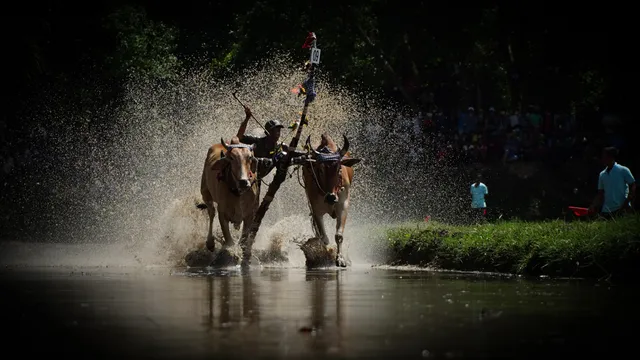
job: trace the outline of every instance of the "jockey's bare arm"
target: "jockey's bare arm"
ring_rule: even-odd
[[[244,108],[246,116],[244,120],[241,124],[236,136],[239,138],[237,139],[242,139],[246,130],[246,129],[248,122],[252,115],[251,110],[247,107],[245,106]]]

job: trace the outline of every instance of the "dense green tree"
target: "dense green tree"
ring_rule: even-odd
[[[123,6],[107,16],[105,26],[114,36],[116,40],[115,52],[105,59],[112,73],[118,78],[126,78],[130,76],[141,77],[152,79],[174,79],[180,66],[176,52],[179,32],[177,28],[148,18],[145,10],[138,6]]]
[[[607,96],[615,83],[619,88],[619,70],[606,65],[612,52],[612,41],[625,33],[597,17],[607,17],[608,10],[585,7],[579,15],[571,13],[572,9],[549,9],[527,2],[517,5],[504,2],[465,5],[430,2],[366,1],[348,2],[238,1],[231,3],[220,1],[193,2],[179,5],[146,1],[124,1],[101,3],[84,17],[70,17],[73,6],[51,3],[45,12],[3,23],[12,51],[13,85],[36,83],[44,76],[72,79],[87,77],[119,82],[132,75],[158,79],[171,79],[181,69],[208,63],[214,74],[243,67],[277,53],[290,53],[296,59],[307,54],[299,47],[308,30],[317,32],[323,53],[323,71],[337,81],[359,88],[375,87],[410,104],[427,106],[434,101],[446,107],[474,105],[479,106],[521,107],[533,103],[560,111],[591,109],[608,102]]]

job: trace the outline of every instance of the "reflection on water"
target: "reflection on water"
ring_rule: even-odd
[[[160,358],[376,358],[436,358],[498,356],[532,357],[582,353],[610,355],[630,348],[637,319],[632,290],[578,282],[526,281],[432,273],[370,269],[324,270],[305,271],[301,269],[254,269],[245,275],[235,271],[164,273],[144,273],[106,272],[102,271],[6,272],[0,274],[2,317],[4,344],[27,344],[18,349],[22,355],[63,353],[86,357],[134,356]]]
[[[341,341],[342,337],[343,322],[340,285],[341,274],[339,271],[323,272],[310,272],[306,274],[307,287],[309,288],[309,296],[308,301],[311,306],[311,313],[309,319],[308,325],[300,328],[299,332],[310,334],[304,339],[308,349],[315,353],[338,353],[343,346]],[[329,288],[335,292],[328,295],[326,290]]]

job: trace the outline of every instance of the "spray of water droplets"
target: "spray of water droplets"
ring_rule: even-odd
[[[235,134],[244,115],[243,108],[231,97],[234,90],[262,123],[277,118],[287,125],[299,117],[304,100],[290,91],[305,77],[284,55],[261,68],[251,69],[225,79],[212,79],[203,71],[190,71],[169,86],[136,81],[128,84],[125,101],[113,110],[83,110],[80,104],[65,104],[58,98],[37,115],[46,119],[47,129],[37,129],[46,140],[48,149],[36,178],[38,192],[43,194],[37,215],[43,240],[87,246],[91,244],[110,245],[112,250],[84,250],[82,255],[69,250],[37,251],[41,256],[35,260],[33,252],[23,251],[23,260],[53,265],[80,264],[73,256],[82,256],[82,265],[176,265],[188,250],[202,246],[206,236],[207,214],[194,206],[200,201],[200,179],[207,148],[222,138],[228,140]],[[349,137],[353,156],[364,159],[355,168],[351,207],[345,233],[346,250],[354,262],[373,262],[382,253],[381,246],[372,246],[379,235],[374,229],[378,225],[422,216],[425,207],[434,202],[434,185],[427,170],[411,162],[411,150],[419,145],[410,143],[406,134],[412,130],[397,118],[404,110],[369,92],[355,93],[327,81],[320,76],[318,83],[318,97],[309,110],[309,126],[304,129],[301,143],[309,134],[315,146],[324,131],[333,137],[340,147],[343,133]],[[297,175],[291,168],[292,175],[280,189],[264,220],[256,241],[256,248],[263,248],[276,239],[287,244],[291,262],[303,264],[303,256],[292,242],[312,236],[308,205]],[[327,217],[325,224],[331,239],[336,223]],[[280,140],[288,143],[294,134],[285,129]],[[248,128],[259,135],[261,128],[251,121]],[[272,173],[264,181],[271,182]]]

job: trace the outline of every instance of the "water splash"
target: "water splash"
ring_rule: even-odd
[[[23,203],[32,203],[38,194],[42,194],[35,215],[24,215],[41,229],[40,240],[75,244],[82,246],[111,244],[144,265],[175,265],[188,250],[201,247],[206,236],[207,212],[194,208],[199,199],[200,176],[208,146],[222,138],[231,139],[244,116],[243,110],[231,96],[235,90],[262,123],[275,118],[289,124],[299,116],[303,101],[289,90],[305,78],[286,57],[275,57],[269,64],[225,79],[210,79],[205,71],[189,71],[173,84],[160,85],[146,82],[132,82],[127,85],[125,101],[113,112],[108,108],[90,111],[63,105],[59,98],[54,98],[37,114],[48,127],[37,130],[49,149],[42,155],[38,174],[32,175],[33,191],[24,194]],[[376,253],[370,245],[376,235],[371,233],[371,225],[404,219],[408,216],[420,217],[425,205],[433,201],[428,172],[410,163],[410,148],[418,146],[407,141],[405,124],[396,120],[405,110],[371,93],[355,94],[320,77],[317,99],[310,108],[310,126],[303,131],[303,138],[310,134],[315,145],[325,131],[339,142],[343,133],[350,138],[352,154],[365,160],[355,168],[351,207],[345,233],[345,247],[354,262],[375,261]],[[292,264],[303,265],[304,258],[291,241],[312,236],[307,202],[295,172],[283,185],[264,220],[256,241],[256,248],[263,248],[276,239],[287,238],[286,246]],[[40,259],[29,258],[33,265],[69,263],[74,264],[74,257],[41,253]],[[118,255],[95,250],[98,264],[130,264]],[[334,221],[325,221],[331,239],[334,231]],[[281,140],[288,143],[293,134],[283,130]],[[261,132],[257,124],[249,123],[255,133]],[[264,181],[270,183],[274,171]]]

